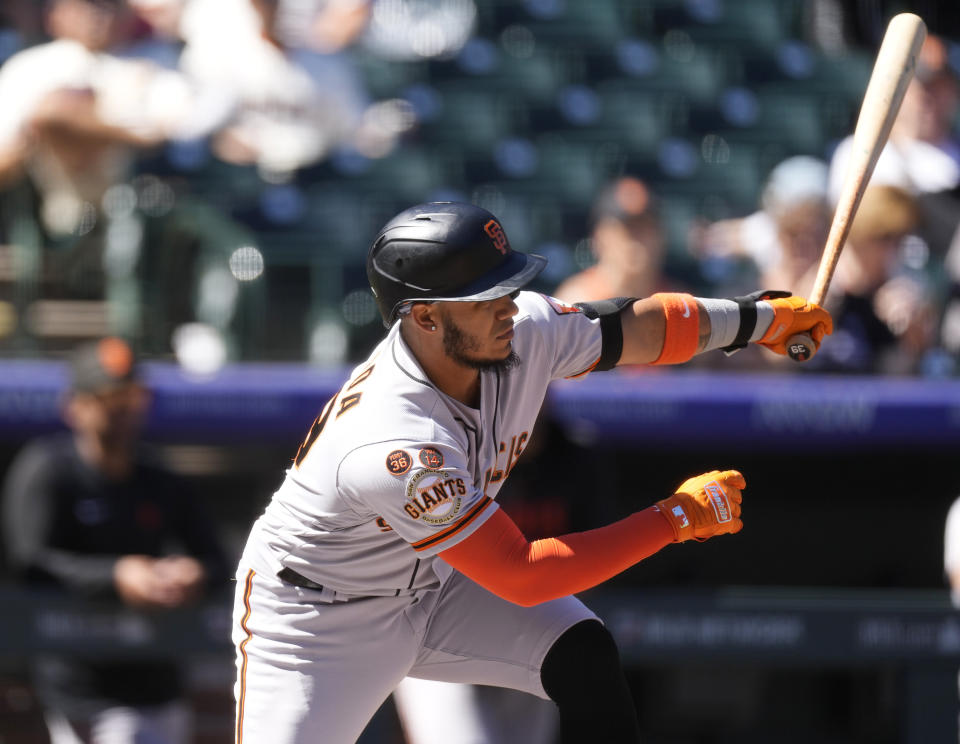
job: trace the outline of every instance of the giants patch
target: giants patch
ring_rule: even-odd
[[[419,454],[419,461],[426,467],[432,469],[438,469],[442,467],[444,461],[442,453],[438,449],[430,447],[422,449]]]
[[[731,520],[731,515],[725,493],[722,489],[718,482],[714,481],[705,486],[704,489],[713,507],[719,523],[727,522]]]
[[[463,498],[467,493],[466,487],[462,478],[452,477],[448,471],[426,469],[418,472],[408,480],[404,509],[411,518],[434,525],[441,525],[454,520],[460,515]]]
[[[408,453],[401,449],[390,452],[386,459],[386,467],[389,472],[394,475],[401,475],[409,471],[412,465],[412,459]]]

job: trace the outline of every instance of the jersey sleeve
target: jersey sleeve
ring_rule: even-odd
[[[589,318],[579,309],[546,295],[530,292],[522,292],[517,301],[522,313],[516,322],[523,332],[528,333],[533,353],[550,371],[550,379],[579,377],[591,371],[600,359],[602,340],[599,320]]]
[[[498,507],[495,502],[475,486],[467,468],[464,454],[452,446],[426,442],[394,441],[365,445],[344,457],[338,472],[337,486],[343,496],[358,506],[379,516],[420,555],[430,556],[455,545],[472,533],[491,516]]]

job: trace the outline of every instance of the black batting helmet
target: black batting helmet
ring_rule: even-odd
[[[487,210],[465,203],[438,202],[417,205],[400,213],[382,228],[368,252],[367,274],[386,327],[393,324],[403,303],[414,301],[474,301],[491,300],[511,293],[527,284],[539,274],[546,264],[546,259],[540,256],[513,251],[499,221]]]

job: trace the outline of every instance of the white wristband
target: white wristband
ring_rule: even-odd
[[[698,301],[710,318],[711,332],[704,351],[726,347],[732,344],[736,338],[740,324],[740,307],[734,300],[697,297]],[[756,324],[749,340],[756,341],[763,337],[773,321],[775,313],[772,306],[766,301],[756,302],[757,317]]]

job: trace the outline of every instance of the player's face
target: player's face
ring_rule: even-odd
[[[512,347],[513,332],[513,318],[519,310],[513,300],[517,293],[493,300],[478,302],[460,302],[438,303],[442,324],[444,353],[459,364],[472,369],[508,369],[517,365],[520,361]]]
[[[129,384],[95,393],[79,393],[74,395],[69,402],[69,414],[72,427],[78,431],[117,444],[131,442],[137,438],[145,417],[149,403],[149,393],[139,385]]]

